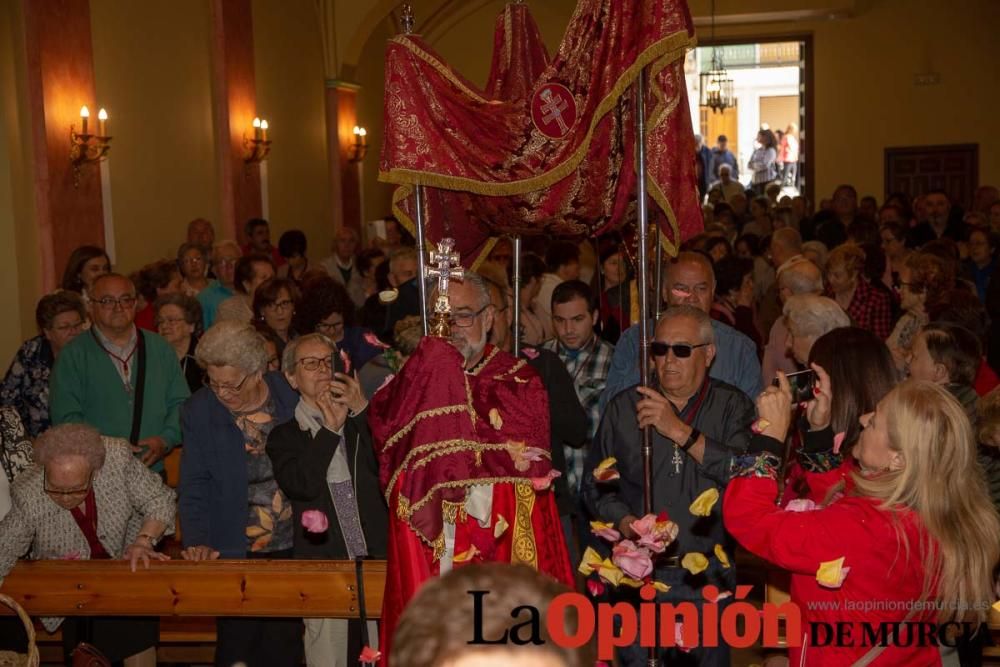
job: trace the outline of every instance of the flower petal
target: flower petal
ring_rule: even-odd
[[[725,569],[731,567],[730,561],[724,549],[721,544],[716,544],[714,548],[714,552],[717,558]]]
[[[359,657],[359,662],[366,664],[375,664],[381,659],[381,653],[369,646],[365,646],[362,651]]]
[[[664,593],[668,592],[671,588],[670,586],[664,583],[657,581],[652,581],[651,584],[654,588],[656,590]]]
[[[585,576],[589,575],[599,569],[603,560],[601,556],[591,547],[587,547],[582,556],[578,571]]]
[[[453,562],[458,563],[464,563],[472,561],[480,552],[478,548],[474,545],[471,545],[468,549],[458,554],[453,557]]]
[[[790,501],[784,509],[790,512],[805,512],[819,509],[813,500],[805,498],[798,498]]]
[[[682,567],[688,570],[691,574],[696,575],[706,570],[709,564],[708,560],[702,553],[692,552],[685,555],[681,562]]]
[[[833,454],[839,454],[842,445],[845,438],[846,432],[839,432],[834,435],[833,442]]]
[[[489,420],[492,427],[496,430],[500,430],[503,425],[503,420],[497,408],[491,408],[489,412]]]
[[[603,594],[605,592],[606,588],[603,582],[598,579],[587,578],[586,585],[589,592],[592,597],[596,597]]]
[[[618,542],[621,538],[621,533],[614,528],[613,524],[609,522],[591,521],[590,524],[592,534],[602,538],[611,542]]]
[[[593,472],[594,478],[599,482],[607,482],[619,479],[621,475],[613,468],[617,462],[616,457],[608,457],[600,462]]]
[[[505,518],[501,515],[498,515],[497,519],[494,525],[494,538],[498,538],[506,531],[509,526],[509,524]]]
[[[817,583],[825,588],[836,589],[840,588],[850,570],[850,567],[844,567],[845,557],[841,557],[831,561],[821,562],[816,574]]]
[[[751,429],[753,433],[758,434],[762,433],[770,424],[769,420],[763,419],[758,419],[751,424]]]
[[[717,488],[712,487],[700,494],[691,504],[689,508],[690,513],[695,516],[709,516],[713,507],[719,499],[719,492]]]

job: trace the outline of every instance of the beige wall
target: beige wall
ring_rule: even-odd
[[[268,119],[270,126],[269,135],[274,143],[267,161],[267,171],[272,242],[277,244],[281,232],[295,228],[305,231],[309,243],[309,256],[315,261],[328,255],[332,239],[333,222],[328,209],[328,169],[326,153],[326,134],[323,51],[317,11],[312,0],[299,0],[278,3],[271,0],[253,0],[253,15],[257,108],[260,115]]]
[[[852,182],[861,193],[883,198],[883,150],[889,146],[967,143],[980,143],[980,182],[1000,184],[1000,135],[995,131],[997,110],[1000,106],[1000,62],[992,54],[995,27],[1000,24],[1000,3],[995,0],[954,0],[944,9],[937,0],[732,0],[718,2],[719,15],[750,15],[754,13],[834,8],[838,12],[853,12],[852,18],[716,26],[717,37],[763,37],[809,33],[814,37],[814,146],[816,199],[828,196],[839,182]],[[491,2],[454,24],[443,36],[431,32],[432,44],[452,66],[481,86],[491,58],[493,22],[503,3]],[[366,46],[358,71],[366,123],[373,128],[373,154],[381,142],[380,122],[374,115],[381,110],[384,41],[389,31],[385,21]],[[567,0],[530,3],[532,12],[551,51],[561,37],[575,3]],[[366,161],[366,209],[371,213],[388,210],[389,188],[372,184],[378,168],[374,161]],[[914,85],[914,74],[930,71],[940,73],[940,85],[923,87]],[[708,1],[691,2],[695,16],[708,16]],[[707,27],[699,35],[707,41]]]
[[[174,0],[170,3],[90,0],[97,104],[109,109],[109,132],[115,137],[109,161],[117,269],[126,273],[160,257],[174,257],[179,244],[185,240],[187,222],[199,216],[218,222],[220,213],[217,174],[214,156],[210,54],[210,6],[201,0]]]
[[[5,372],[6,366],[23,339],[36,333],[34,322],[34,305],[40,290],[40,259],[35,220],[30,144],[25,140],[28,135],[25,57],[23,34],[23,19],[18,2],[0,3],[0,286],[0,311],[10,316],[0,328],[0,372]]]

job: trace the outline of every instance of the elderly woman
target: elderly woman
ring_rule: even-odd
[[[371,329],[355,325],[354,315],[355,309],[346,289],[329,276],[321,274],[309,277],[303,284],[302,298],[295,322],[296,329],[302,333],[320,333],[331,339],[342,351],[346,352],[350,361],[348,371],[361,368],[370,360],[378,355],[382,349],[372,343],[377,340]]]
[[[804,366],[808,363],[810,351],[814,343],[822,336],[828,332],[841,327],[851,326],[850,319],[837,303],[831,299],[811,294],[801,294],[789,297],[784,306],[783,311],[788,332],[787,348],[796,362]]]
[[[828,251],[825,245],[820,241],[811,240],[803,243],[802,248],[802,255],[812,262],[823,271],[826,265],[828,255]]]
[[[891,294],[872,285],[864,274],[866,254],[858,245],[845,244],[832,249],[827,260],[826,275],[828,286],[826,295],[834,300],[850,317],[854,325],[870,331],[883,340],[889,336],[893,326]]]
[[[938,308],[948,293],[955,285],[955,272],[953,263],[940,257],[923,252],[915,252],[908,256],[899,271],[899,285],[900,305],[904,312],[896,324],[886,342],[901,375],[905,374],[908,359],[910,355],[912,342],[918,331],[929,322],[928,310]]]
[[[284,351],[283,367],[286,379],[300,394],[293,419],[276,427],[269,435],[266,448],[279,487],[292,502],[295,558],[308,559],[354,559],[363,557],[386,558],[388,523],[386,504],[380,492],[378,463],[375,456],[365,413],[368,404],[356,379],[342,372],[343,366],[335,344],[326,336],[313,332],[290,342]],[[364,648],[360,623],[329,619],[305,619],[305,649],[307,665],[349,664]],[[307,512],[318,512],[327,518],[326,526],[306,526],[302,516]]]
[[[275,276],[275,265],[268,256],[259,254],[241,256],[235,264],[233,286],[236,293],[231,297],[221,302],[218,306],[216,316],[217,320],[229,319],[244,322],[251,322],[254,318],[252,305],[255,292],[258,287]]]
[[[204,371],[195,360],[194,355],[198,338],[202,330],[202,308],[198,300],[187,294],[178,293],[165,295],[157,299],[154,305],[155,321],[158,332],[173,348],[183,370],[189,389],[192,393],[203,387]]]
[[[188,242],[180,245],[177,254],[177,265],[182,277],[181,288],[182,292],[192,297],[196,297],[214,282],[208,279],[208,262],[207,249],[193,243]]]
[[[167,260],[161,260],[147,265],[130,276],[141,298],[141,308],[135,313],[135,326],[148,331],[156,332],[154,305],[155,301],[162,296],[175,293],[181,293],[181,275],[175,263]]]
[[[102,437],[94,428],[80,424],[64,424],[48,430],[35,440],[35,465],[19,475],[12,487],[13,507],[0,524],[0,577],[7,576],[19,557],[27,553],[31,559],[129,559],[133,572],[140,561],[147,567],[150,559],[167,560],[167,556],[155,551],[155,546],[165,533],[172,533],[175,519],[175,493],[133,455],[130,444],[124,439]],[[42,619],[51,632],[62,623],[64,652],[68,655],[82,639],[88,641],[113,662],[133,657],[127,664],[155,665],[155,645],[158,639],[158,620],[133,618],[78,618],[64,622],[60,619]]]
[[[86,327],[85,307],[82,298],[74,292],[62,290],[42,297],[37,304],[35,314],[36,324],[40,333],[22,344],[9,367],[0,389],[0,404],[16,409],[30,437],[35,437],[50,426],[49,403],[49,378],[56,359],[64,346]]]
[[[268,361],[263,337],[248,323],[224,319],[205,332],[194,351],[197,362],[206,370],[207,384],[186,402],[182,415],[184,454],[181,461],[179,511],[183,527],[184,559],[203,560],[218,558],[292,558],[293,541],[292,506],[276,482],[270,458],[265,453],[267,438],[276,425],[293,419],[299,398],[280,374],[266,371]],[[302,624],[300,619],[220,618],[217,623],[216,664],[228,666],[241,661],[249,665],[298,666],[302,658]]]
[[[301,294],[297,286],[292,280],[283,278],[274,278],[262,284],[255,290],[253,300],[253,319],[256,327],[269,329],[277,335],[282,344],[278,350],[280,354],[287,343],[298,335],[292,325],[297,306],[301,299]]]

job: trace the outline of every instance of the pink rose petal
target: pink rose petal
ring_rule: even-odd
[[[323,533],[328,530],[329,524],[327,516],[322,512],[318,510],[308,510],[302,513],[301,522],[306,531],[312,533]]]
[[[363,340],[371,346],[382,349],[389,349],[390,346],[381,341],[373,332],[366,332],[363,336]]]
[[[588,578],[586,582],[587,588],[591,596],[596,597],[604,593],[606,589],[605,585],[599,580]]]
[[[833,442],[833,454],[839,454],[842,445],[845,438],[846,432],[839,432],[834,435]]]
[[[809,499],[799,498],[791,501],[786,505],[785,510],[791,512],[804,512],[813,511],[819,509],[815,502]]]
[[[534,360],[538,358],[540,354],[535,348],[526,347],[521,349],[521,353],[530,360]]]
[[[612,554],[612,562],[617,566],[628,576],[634,579],[641,580],[648,576],[652,573],[653,567],[649,553],[629,540],[624,540],[615,545]]]
[[[344,374],[350,374],[351,370],[351,363],[350,359],[345,350],[341,349],[339,353],[344,365]]]
[[[381,659],[381,653],[369,646],[365,646],[362,651],[358,661],[364,664],[375,664]]]
[[[554,470],[550,470],[546,476],[542,477],[530,478],[535,491],[543,491],[549,489],[555,479],[561,476],[561,472]]]

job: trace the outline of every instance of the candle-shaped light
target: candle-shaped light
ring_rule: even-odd
[[[102,137],[107,137],[106,122],[109,116],[104,108],[100,108],[98,115],[98,135]]]
[[[80,111],[81,123],[81,134],[88,134],[88,125],[90,113],[88,108],[85,104],[84,106],[82,106]]]
[[[260,140],[261,138],[261,121],[259,117],[255,117],[252,122],[254,130],[255,139]]]
[[[262,119],[260,124],[261,132],[261,137],[262,141],[267,141],[267,132],[269,128],[268,120],[267,122],[266,119]]]

